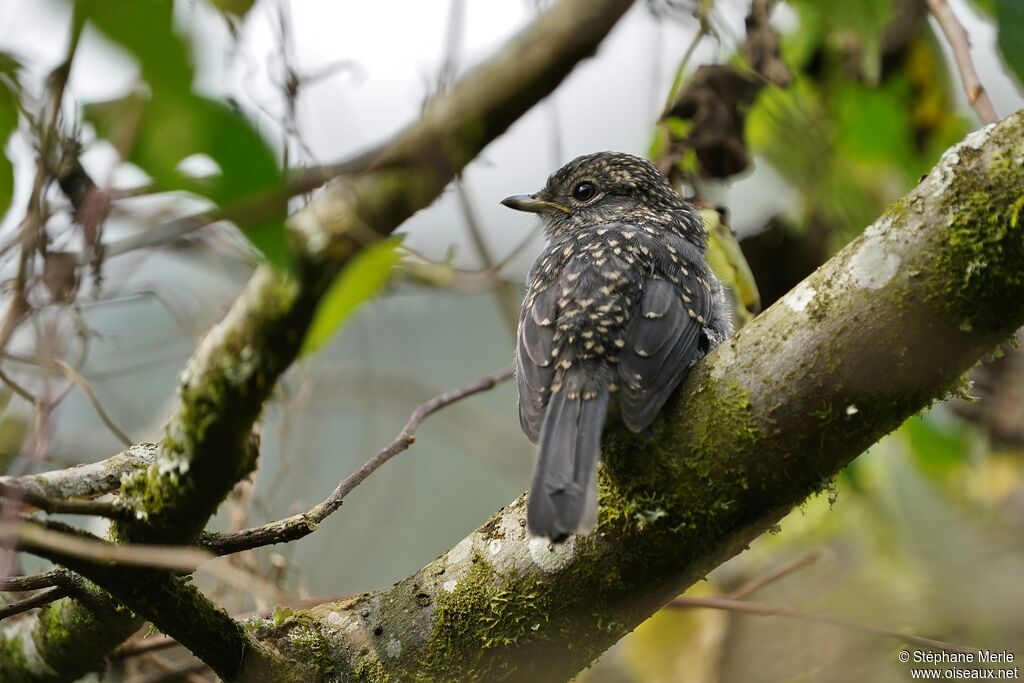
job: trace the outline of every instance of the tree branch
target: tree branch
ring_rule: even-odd
[[[922,637],[872,625],[834,615],[801,610],[786,606],[721,597],[696,597],[682,596],[673,600],[668,606],[681,609],[698,608],[707,608],[757,616],[777,616],[830,625],[844,629],[895,640],[925,648],[964,653],[977,653],[978,649]]]
[[[159,445],[151,443],[142,443],[134,446],[112,457],[102,461],[39,474],[18,477],[0,476],[0,485],[12,485],[21,487],[35,495],[51,499],[68,498],[94,498],[120,489],[122,477],[132,474],[147,467],[155,462]]]
[[[61,569],[49,570],[51,571],[31,575],[0,577],[0,591],[13,592],[40,590],[49,587],[65,585],[67,577],[67,572]]]
[[[513,368],[507,368],[484,377],[464,386],[445,392],[417,406],[399,434],[373,457],[357,470],[340,482],[330,496],[306,512],[297,514],[256,527],[228,533],[204,533],[200,539],[200,545],[218,555],[226,555],[269,545],[297,540],[315,531],[326,518],[341,507],[345,497],[375,471],[395,456],[408,449],[416,441],[415,432],[421,422],[437,411],[462,399],[490,389],[513,376]]]
[[[69,589],[59,586],[54,586],[41,591],[30,597],[7,604],[0,605],[0,620],[23,613],[36,608],[44,606],[69,595]]]
[[[977,73],[971,54],[970,39],[963,25],[945,0],[927,0],[929,10],[935,18],[951,47],[969,103],[974,109],[983,123],[988,124],[999,121],[999,117]]]
[[[630,630],[774,524],[809,495],[821,490],[849,461],[916,412],[956,390],[965,371],[1024,324],[1024,201],[1024,111],[975,133],[949,151],[921,184],[825,265],[696,366],[656,424],[638,436],[611,424],[603,437],[599,523],[595,532],[557,547],[525,535],[525,496],[518,499],[434,562],[396,585],[345,601],[324,604],[279,623],[253,619],[249,630],[290,657],[303,656],[293,642],[315,642],[333,675],[351,680],[559,681],[569,679]]]
[[[287,277],[261,266],[225,318],[209,332],[181,376],[178,408],[169,422],[156,464],[125,479],[121,499],[138,513],[139,520],[114,524],[113,540],[132,543],[185,544],[193,541],[230,490],[255,467],[256,449],[250,438],[252,427],[278,379],[297,356],[320,297],[369,234],[388,235],[409,216],[433,201],[457,172],[526,111],[552,91],[579,61],[592,54],[610,29],[632,4],[631,0],[559,0],[492,57],[457,82],[447,93],[431,101],[418,121],[397,135],[373,160],[371,166],[328,188],[289,222],[298,263],[294,276]],[[286,676],[277,658],[240,629],[225,628],[221,621],[180,622],[181,595],[141,589],[151,582],[153,570],[122,570],[117,585],[104,584],[115,598],[197,653],[225,680],[244,675],[272,681]],[[47,609],[61,609],[59,635],[37,619],[34,650],[24,649],[25,658],[0,661],[0,676],[23,677],[25,670],[50,670],[71,679],[97,666],[112,642],[126,638],[140,623],[130,613],[94,615],[63,600]],[[240,213],[255,212],[267,198],[256,198]],[[104,632],[95,630],[100,616]]]
[[[66,514],[100,516],[115,519],[123,517],[127,512],[112,503],[99,501],[72,499],[53,499],[36,493],[31,490],[15,484],[0,482],[0,501],[13,499],[18,502],[33,506],[50,514]]]

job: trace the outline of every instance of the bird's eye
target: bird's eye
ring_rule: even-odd
[[[584,202],[593,198],[596,193],[596,187],[591,182],[582,182],[575,187],[573,191],[573,198],[579,201]]]

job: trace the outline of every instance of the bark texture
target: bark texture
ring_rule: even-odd
[[[420,119],[350,169],[346,176],[289,221],[297,265],[294,273],[284,274],[262,265],[223,320],[208,333],[180,377],[179,400],[153,464],[126,477],[121,488],[122,500],[136,512],[136,518],[113,525],[111,540],[135,543],[191,544],[231,489],[255,468],[258,450],[251,430],[279,378],[296,358],[320,298],[353,254],[369,242],[390,233],[412,214],[431,203],[449,182],[481,150],[560,83],[580,61],[592,54],[633,0],[559,0],[495,54],[427,105]],[[190,585],[169,572],[79,564],[74,569],[98,586],[93,603],[64,599],[42,610],[39,615],[0,633],[0,681],[69,681],[101,666],[105,653],[140,627],[144,617],[196,653],[225,680],[308,680],[309,661],[280,659]]]
[[[605,432],[599,525],[594,533],[558,547],[525,536],[525,497],[519,498],[434,562],[391,588],[298,612],[281,623],[256,619],[248,626],[256,636],[288,658],[313,660],[325,679],[363,681],[562,681],[577,673],[622,636],[718,564],[736,554],[808,496],[824,488],[849,461],[922,408],[960,389],[964,373],[1024,323],[1024,111],[973,134],[948,152],[928,177],[845,249],[700,364],[651,430],[637,436],[614,424]]]

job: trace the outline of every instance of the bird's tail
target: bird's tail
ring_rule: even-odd
[[[591,531],[596,521],[597,511],[596,467],[600,451],[600,443],[609,400],[609,392],[602,382],[589,379],[577,369],[566,374],[559,391],[551,393],[540,435],[538,454],[528,501],[527,522],[530,535],[550,538],[553,542],[563,542],[571,533]]]

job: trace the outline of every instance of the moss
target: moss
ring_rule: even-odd
[[[353,668],[353,679],[359,681],[364,681],[367,683],[389,683],[394,680],[379,658],[372,656],[367,656],[360,659]]]
[[[32,680],[28,668],[28,661],[24,652],[24,640],[19,634],[4,638],[0,638],[0,677],[4,682],[17,683]]]
[[[716,517],[733,509],[737,493],[748,487],[744,460],[761,433],[752,413],[749,392],[735,382],[722,383],[705,374],[680,410],[686,413],[686,420],[672,420],[672,428],[656,427],[647,434],[633,435],[620,431],[606,436],[604,460],[606,468],[599,481],[601,494],[600,525],[620,533],[637,533],[656,526],[667,532],[664,540],[668,545],[664,553],[666,559],[677,556],[680,530],[706,537],[716,534],[727,523],[717,524]],[[723,466],[727,468],[725,476],[712,477],[712,472],[722,472]],[[695,506],[693,501],[705,501],[705,505]],[[678,486],[666,486],[666,482],[675,482]]]
[[[450,680],[471,681],[500,679],[502,671],[491,668],[482,671],[477,665],[488,650],[518,645],[522,639],[547,637],[545,627],[553,608],[551,591],[542,587],[538,580],[499,573],[480,556],[475,556],[469,571],[451,592],[441,590],[436,597],[434,627],[424,651],[431,653],[430,659],[418,662],[417,681],[433,681]]]
[[[330,675],[335,671],[334,648],[321,629],[321,622],[308,611],[276,608],[272,619],[255,619],[245,623],[244,628],[254,638],[264,643],[273,643],[277,650],[287,658],[289,676],[297,681],[309,682],[329,679]]]
[[[987,146],[995,150],[987,162],[977,157],[985,152],[961,148],[960,166],[945,193],[945,199],[941,207],[949,222],[948,229],[939,233],[946,243],[940,245],[931,272],[935,281],[933,298],[953,311],[962,330],[1002,330],[1009,320],[1019,319],[1024,313],[1024,297],[1009,295],[1024,285],[1024,220],[1021,213],[1024,208],[1024,135],[1018,130],[1002,130],[998,135],[1017,135],[1015,140],[994,140]]]

